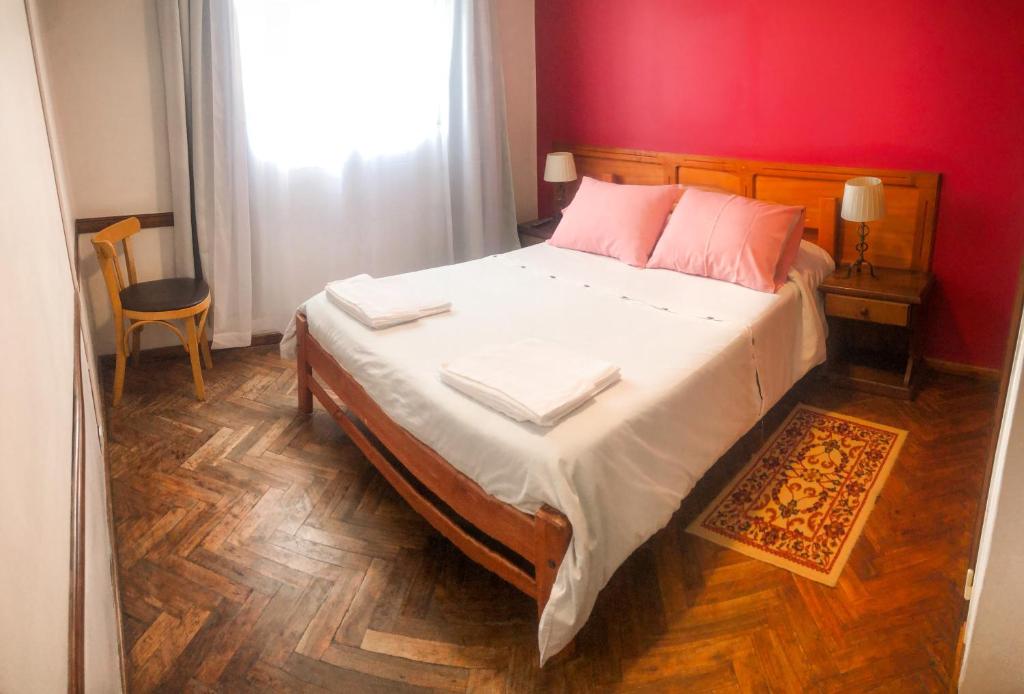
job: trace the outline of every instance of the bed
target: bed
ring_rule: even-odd
[[[628,555],[665,524],[700,477],[804,375],[824,359],[825,327],[816,286],[831,270],[831,259],[821,249],[843,256],[833,189],[863,170],[816,168],[789,175],[798,185],[775,193],[780,202],[807,206],[808,230],[801,261],[777,294],[765,294],[718,281],[662,270],[639,270],[609,258],[542,245],[405,276],[419,288],[451,298],[452,312],[381,331],[371,331],[332,305],[322,293],[302,304],[282,346],[297,356],[299,409],[309,413],[315,396],[411,506],[469,556],[536,599],[539,614],[538,641],[542,663],[568,645],[587,618],[602,587]],[[513,421],[450,389],[437,378],[440,363],[483,346],[538,334],[619,365],[623,379],[553,429]],[[690,182],[727,188],[733,181],[741,193],[756,195],[755,172],[734,160],[704,160],[670,169],[658,155],[580,148],[576,156],[582,172],[624,182]],[[910,188],[928,193],[916,178]]]

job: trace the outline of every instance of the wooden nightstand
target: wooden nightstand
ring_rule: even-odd
[[[551,238],[558,224],[559,220],[553,217],[549,217],[518,224],[518,232],[521,244],[524,247],[543,242]]]
[[[838,384],[904,399],[912,399],[915,395],[920,369],[922,332],[921,319],[927,297],[934,281],[933,273],[882,268],[877,269],[877,279],[864,272],[845,279],[844,268],[838,270],[819,286],[825,300],[825,312],[829,320],[828,361],[827,370],[831,379]]]

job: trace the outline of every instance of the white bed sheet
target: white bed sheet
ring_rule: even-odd
[[[774,296],[713,280],[662,270],[637,269],[608,258],[541,244],[497,256],[405,275],[409,282],[452,301],[451,312],[382,330],[372,330],[346,315],[320,293],[302,305],[312,336],[358,381],[389,416],[497,498],[531,514],[546,503],[563,512],[572,523],[573,537],[538,625],[541,663],[568,643],[590,615],[598,593],[621,563],[644,541],[665,525],[702,474],[804,374],[824,359],[824,319],[815,287],[829,271],[830,259],[808,263],[790,274],[790,281]],[[515,422],[441,383],[438,366],[460,354],[529,337],[539,337],[620,366],[622,379],[553,428]],[[294,330],[289,325],[281,353],[293,354]]]

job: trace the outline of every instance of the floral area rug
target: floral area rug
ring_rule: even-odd
[[[906,431],[799,404],[753,459],[689,527],[687,531],[723,546],[813,580],[834,586],[864,525],[907,436]]]

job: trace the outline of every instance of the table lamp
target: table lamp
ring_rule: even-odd
[[[576,180],[577,176],[573,156],[571,152],[552,152],[547,155],[543,179],[547,182],[555,183],[555,217],[560,218],[566,203],[565,198],[565,183]]]
[[[864,258],[868,247],[866,240],[869,232],[867,222],[883,219],[886,213],[885,200],[882,180],[876,177],[859,177],[846,181],[841,212],[842,219],[859,223],[859,241],[855,248],[858,252],[858,258],[848,266],[846,277],[850,277],[855,268],[858,275],[866,265],[872,277],[877,277],[873,264]]]

